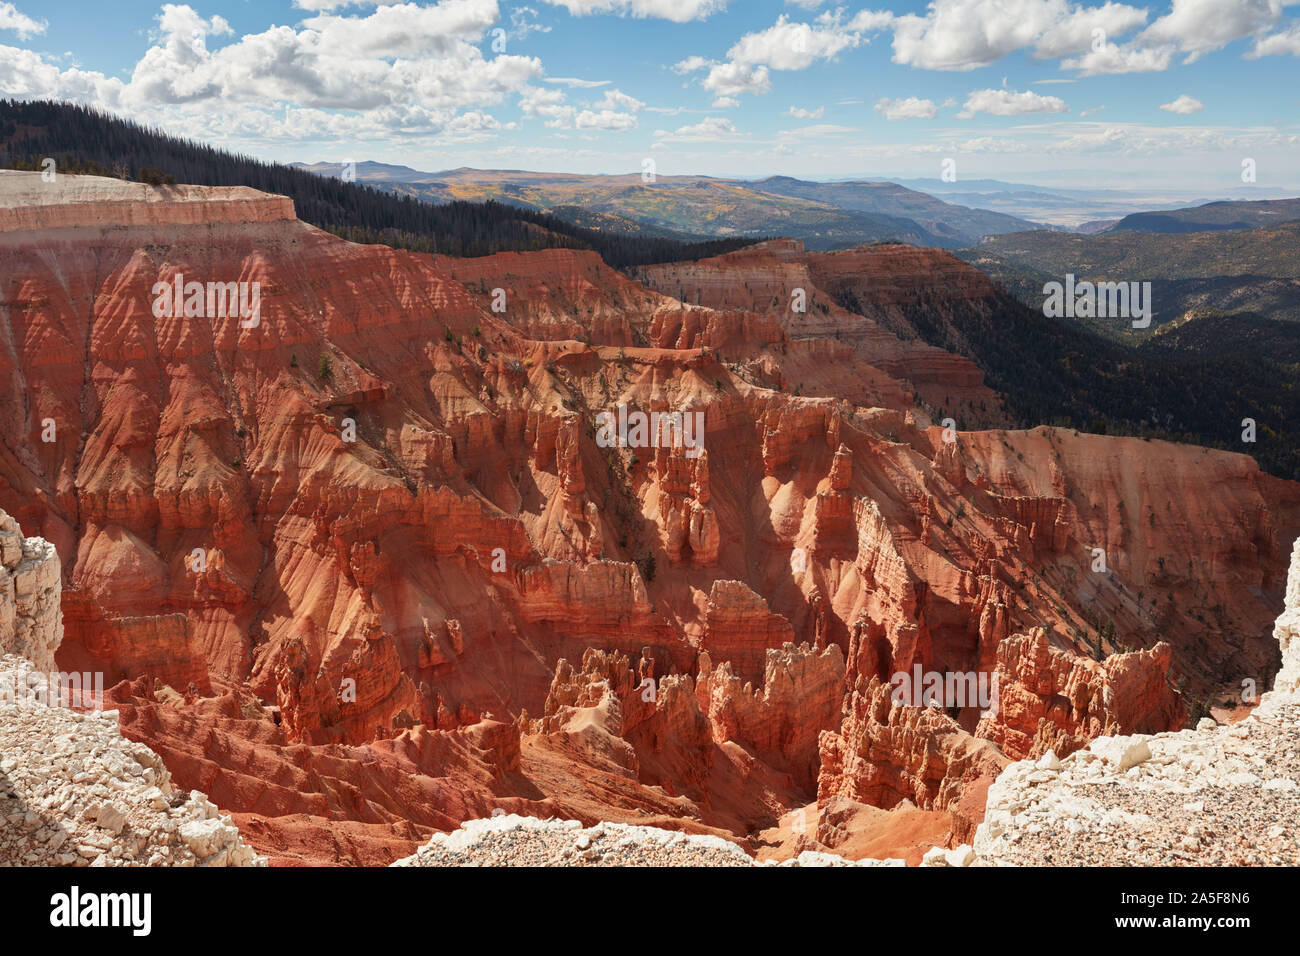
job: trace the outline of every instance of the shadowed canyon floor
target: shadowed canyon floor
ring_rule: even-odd
[[[410,856],[434,834],[493,812],[655,826],[730,840],[765,860],[810,850],[915,860],[919,848],[971,842],[990,784],[1011,760],[1077,751],[1096,735],[1180,730],[1189,708],[1252,679],[1267,687],[1279,658],[1270,631],[1284,592],[1288,545],[1300,532],[1300,485],[1264,475],[1247,455],[1055,429],[1009,430],[998,398],[969,359],[923,344],[908,323],[915,310],[995,320],[1004,298],[980,273],[944,252],[889,244],[821,255],[782,240],[713,259],[617,273],[592,253],[561,250],[457,260],[346,242],[296,220],[289,200],[240,189],[157,187],[84,177],[1,172],[0,197],[0,506],[56,548],[63,567],[61,669],[105,672],[124,735],[157,751],[178,787],[203,791],[271,863],[387,863]],[[598,417],[619,410],[703,415],[702,448],[607,446]],[[946,710],[893,704],[890,676],[914,671],[996,676],[997,707],[971,699]],[[155,308],[155,284],[259,283],[259,320]]]

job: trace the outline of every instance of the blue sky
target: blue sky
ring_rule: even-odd
[[[949,158],[961,179],[981,177],[1082,188],[1240,190],[1242,161],[1253,159],[1259,184],[1300,191],[1300,3],[1280,0],[1164,0],[1150,5],[1059,0],[883,0],[869,5],[806,0],[454,0],[426,4],[341,0],[167,4],[129,0],[43,3],[0,1],[0,94],[64,98],[98,105],[181,134],[277,160],[372,159],[430,169],[469,166],[617,173],[636,172],[652,156],[661,174],[934,177]]]

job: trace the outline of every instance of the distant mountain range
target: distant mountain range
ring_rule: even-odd
[[[1198,207],[1208,203],[1226,200],[1247,202],[1278,198],[1288,195],[1286,191],[1272,186],[1238,184],[1211,195],[1180,189],[1167,189],[1158,187],[1100,188],[1049,187],[987,179],[961,179],[951,182],[936,178],[896,179],[900,185],[938,197],[948,202],[969,205],[1087,233],[1108,228],[1130,214]]]
[[[1042,224],[1005,214],[948,202],[894,183],[880,181],[812,182],[779,175],[754,182],[699,176],[660,176],[645,182],[639,172],[623,175],[589,175],[506,170],[458,169],[432,173],[374,162],[360,162],[355,167],[356,182],[438,204],[460,200],[504,202],[550,214],[588,228],[679,237],[786,236],[803,241],[812,250],[838,249],[880,240],[897,240],[916,245],[953,249],[971,245],[986,236],[1043,228]],[[340,177],[345,170],[340,163],[293,164],[321,176]]]
[[[1300,219],[1300,197],[1267,201],[1218,201],[1192,207],[1159,212],[1146,212],[1127,215],[1112,227],[1111,232],[1173,233],[1191,233],[1255,229]]]

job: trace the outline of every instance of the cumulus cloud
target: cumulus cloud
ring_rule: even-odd
[[[1114,74],[1164,71],[1178,54],[1183,54],[1183,63],[1192,63],[1207,53],[1220,49],[1234,41],[1253,36],[1256,40],[1254,55],[1268,42],[1267,31],[1277,26],[1283,16],[1283,7],[1288,0],[1172,0],[1171,10],[1133,38],[1132,42],[1122,46],[1108,41],[1102,48],[1093,48],[1079,56],[1062,62],[1063,68],[1080,70],[1083,75]]]
[[[576,129],[599,130],[627,130],[637,126],[637,119],[633,114],[609,110],[582,110],[574,117],[574,125]]]
[[[1152,48],[1136,46],[1123,47],[1108,42],[1100,50],[1092,50],[1080,57],[1062,60],[1061,65],[1064,69],[1080,70],[1083,76],[1163,71],[1169,67],[1174,51],[1169,47]]]
[[[641,101],[617,89],[612,89],[605,92],[602,98],[592,107],[597,110],[603,110],[622,111],[634,113],[639,111],[646,105]]]
[[[743,35],[727,52],[725,61],[720,62],[693,55],[673,65],[674,71],[685,74],[708,70],[701,84],[719,97],[733,99],[742,94],[758,95],[771,90],[771,70],[786,71],[804,70],[819,60],[833,59],[842,52],[867,43],[865,32],[879,28],[893,19],[892,14],[863,11],[846,22],[841,11],[822,13],[813,23],[793,22],[783,13],[771,27]]]
[[[771,87],[769,67],[735,63],[721,63],[712,65],[703,82],[704,87],[721,97],[734,97],[742,93],[755,94],[766,93]]]
[[[73,100],[109,109],[119,108],[125,84],[120,79],[106,77],[102,74],[74,69],[62,70],[32,51],[8,46],[0,46],[0,89],[4,90],[6,96],[22,99],[47,98]]]
[[[1182,94],[1172,102],[1161,105],[1159,109],[1168,112],[1185,115],[1197,113],[1204,108],[1204,103],[1186,94]]]
[[[1257,38],[1254,47],[1246,56],[1253,59],[1264,56],[1289,54],[1300,57],[1300,22],[1296,22],[1286,31]]]
[[[957,117],[964,119],[969,119],[980,113],[1001,116],[1010,116],[1043,113],[1069,113],[1069,107],[1058,97],[1040,95],[1031,91],[1020,92],[1004,89],[986,89],[971,92]]]
[[[919,118],[934,118],[937,114],[937,106],[932,100],[913,97],[909,97],[905,99],[893,99],[881,97],[875,104],[876,111],[882,113],[889,121]]]
[[[825,19],[817,25],[789,21],[785,15],[781,15],[773,26],[761,31],[745,35],[728,51],[727,57],[730,62],[748,65],[763,65],[779,70],[803,70],[818,59],[832,58],[842,51],[857,45],[862,41],[860,35],[843,27],[836,21]]]
[[[126,80],[77,69],[63,69],[42,54],[0,45],[0,87],[12,96],[69,99],[125,113],[193,137],[229,138],[233,133],[249,140],[377,139],[414,134],[463,138],[508,129],[486,110],[516,96],[523,115],[561,129],[618,130],[633,128],[643,102],[620,90],[609,90],[596,102],[574,107],[555,86],[597,87],[608,83],[560,77],[547,89],[540,60],[533,57],[485,53],[484,42],[501,16],[497,0],[448,0],[426,5],[404,2],[374,4],[299,0],[313,14],[300,22],[237,37],[221,16],[204,17],[186,4],[164,4],[149,35],[149,46]],[[0,26],[31,28],[11,6],[0,3]],[[344,9],[359,6],[372,8],[361,12]]]
[[[694,55],[675,63],[672,69],[676,72],[683,74],[688,74],[708,67],[714,62],[702,56]]]
[[[791,106],[787,111],[788,115],[801,119],[819,119],[823,117],[825,110],[824,106],[812,110]]]
[[[1036,57],[1057,57],[1090,49],[1096,28],[1102,30],[1109,39],[1123,34],[1145,22],[1146,11],[1111,1],[1099,7],[1080,7],[1063,0],[933,0],[924,15],[910,14],[893,19],[893,61],[932,70],[966,71],[986,66],[1019,49],[1031,49]]]
[[[47,21],[38,21],[20,12],[12,2],[2,2],[0,6],[0,30],[10,30],[16,32],[19,37],[24,40],[32,35],[45,33],[47,26]]]
[[[299,105],[327,109],[368,110],[411,103],[452,114],[458,109],[500,102],[507,94],[519,91],[543,72],[536,58],[501,55],[486,59],[478,45],[498,15],[496,0],[447,0],[424,8],[411,3],[382,6],[366,16],[319,15],[303,21],[298,28],[278,26],[239,38],[215,52],[208,49],[204,37],[222,34],[225,21],[206,20],[188,6],[166,5],[159,19],[159,39],[136,65],[126,94],[128,99],[142,107],[209,100],[269,104],[288,99]]]
[[[542,118],[547,127],[561,129],[603,130],[618,131],[637,127],[636,113],[645,107],[643,102],[617,89],[606,90],[599,100],[580,110],[567,103],[565,92],[553,88],[535,87],[525,91],[518,101],[524,116]]]
[[[546,0],[550,5],[565,8],[571,15],[578,16],[597,14],[613,14],[638,18],[658,18],[680,23],[705,18],[724,9],[729,0]]]
[[[661,130],[654,133],[658,142],[717,142],[735,139],[740,133],[732,120],[721,117],[705,117],[698,123],[680,127],[672,133]]]
[[[1173,0],[1170,12],[1153,23],[1138,39],[1150,45],[1168,44],[1187,54],[1185,62],[1192,62],[1204,54],[1221,48],[1238,39],[1259,35],[1278,24],[1282,16],[1283,0]]]

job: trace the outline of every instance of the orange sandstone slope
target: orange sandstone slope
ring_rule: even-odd
[[[1300,533],[1300,487],[1263,476],[1246,456],[1045,429],[949,433],[931,423],[931,403],[996,426],[1002,411],[970,362],[890,332],[913,294],[882,289],[871,318],[833,306],[825,290],[845,268],[914,288],[926,274],[943,276],[929,307],[996,309],[982,276],[943,253],[890,246],[820,257],[777,243],[714,260],[641,270],[648,287],[607,268],[593,253],[554,251],[453,260],[347,243],[295,220],[288,200],[242,190],[162,188],[62,175],[55,185],[7,171],[0,175],[0,506],[58,547],[65,571],[63,667],[105,671],[126,732],[158,749],[180,784],[202,789],[240,822],[250,843],[279,861],[389,863],[440,829],[495,811],[643,822],[723,834],[768,853],[817,846],[887,848],[889,832],[916,834],[856,805],[947,814],[957,840],[981,817],[983,788],[1005,761],[1105,733],[1180,727],[1186,711],[1171,683],[1200,695],[1271,667],[1269,629],[1284,582],[1283,542]],[[913,669],[999,675],[1001,706],[981,720],[981,702],[945,710],[890,705],[890,675]],[[704,449],[603,447],[595,416],[618,408],[702,413]],[[181,273],[188,282],[260,282],[260,319],[154,316],[152,288]],[[814,799],[835,810],[789,840],[781,821]],[[789,281],[802,282],[808,310],[791,313]]]

